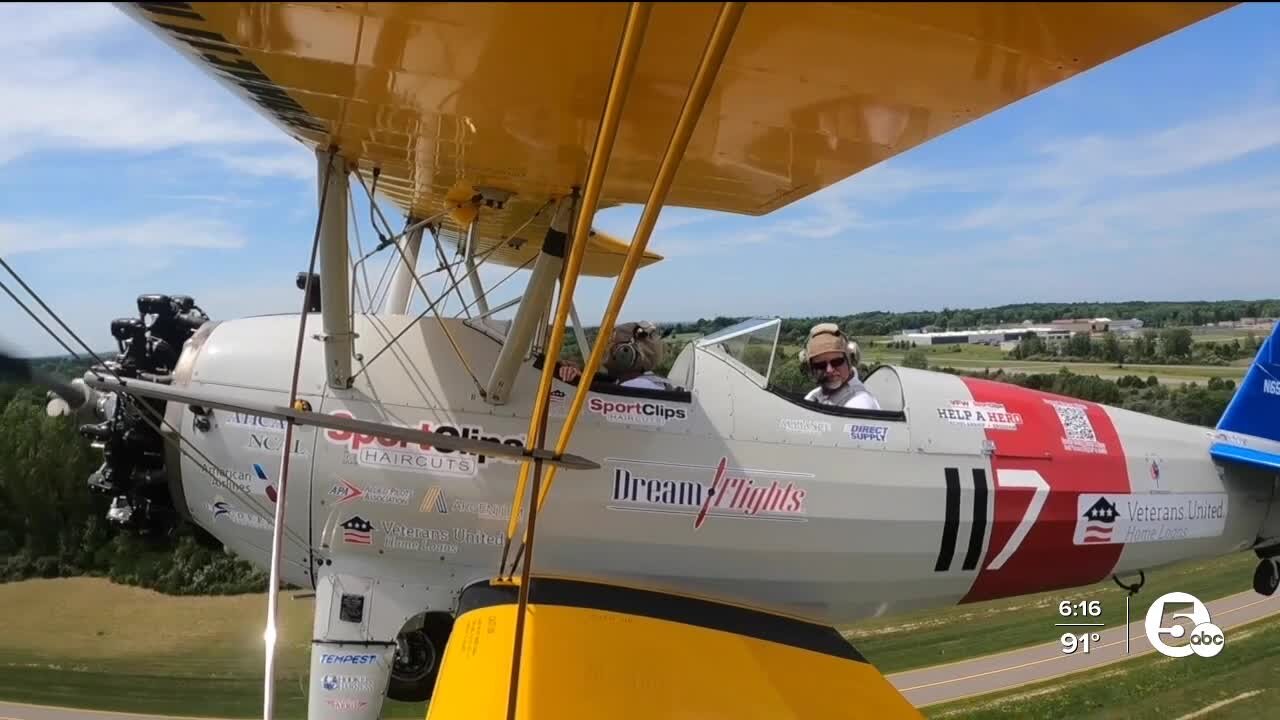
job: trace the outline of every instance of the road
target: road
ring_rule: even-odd
[[[891,675],[887,678],[911,702],[918,707],[961,699],[970,696],[1005,690],[1153,652],[1146,637],[1141,616],[1131,615],[1127,629],[1128,651],[1126,655],[1126,629],[1119,626],[1101,630],[1099,641],[1092,642],[1088,655],[1078,650],[1072,654],[1065,654],[1060,641]],[[1231,628],[1280,612],[1280,594],[1266,598],[1250,590],[1206,603],[1213,623],[1223,629],[1228,649],[1231,641]],[[1098,631],[1096,627],[1046,627],[1046,633],[1058,637],[1067,632],[1081,633]]]
[[[891,675],[887,677],[917,708],[971,696],[1010,689],[1023,684],[1041,681],[1153,652],[1145,634],[1142,617],[1131,616],[1127,631],[1129,647],[1126,655],[1126,633],[1124,627],[1101,629],[1099,641],[1092,643],[1089,653],[1063,654],[1061,643],[1055,642]],[[1257,620],[1280,611],[1280,594],[1265,599],[1251,590],[1207,603],[1212,621],[1223,630],[1229,647],[1232,628]],[[157,720],[158,716],[91,711],[0,702],[0,720]],[[1058,636],[1066,632],[1093,632],[1091,628],[1047,628]]]

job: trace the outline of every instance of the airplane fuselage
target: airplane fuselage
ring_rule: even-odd
[[[887,613],[1068,588],[1188,559],[1240,551],[1277,534],[1272,483],[1262,475],[1218,465],[1207,455],[1212,431],[1011,385],[907,368],[881,367],[864,380],[886,410],[880,413],[817,409],[765,389],[760,375],[719,348],[688,348],[670,374],[688,393],[590,392],[568,450],[599,462],[598,471],[560,471],[538,520],[534,572],[706,596],[838,624]],[[282,575],[287,582],[310,588],[318,570],[336,563],[387,582],[449,590],[423,601],[438,610],[466,586],[492,577],[498,569],[520,465],[514,462],[337,430],[297,426],[292,440]],[[319,341],[307,340],[298,395],[317,411],[524,446],[539,370],[526,362],[507,405],[487,405],[434,319],[425,319],[358,377],[350,390],[327,387]],[[268,565],[284,422],[214,409],[198,420],[186,406],[170,405],[170,417],[217,467],[209,474],[190,458],[181,460],[181,502],[192,518],[250,561]],[[211,324],[188,346],[174,383],[285,405],[297,316],[269,316]],[[449,322],[469,366],[483,381],[500,347],[495,341],[458,321]],[[356,316],[357,351],[369,357],[412,318]],[[553,446],[576,387],[555,381],[547,443]]]

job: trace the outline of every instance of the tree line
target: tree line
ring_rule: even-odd
[[[43,387],[0,381],[0,582],[37,577],[103,576],[122,584],[141,586],[171,594],[227,594],[265,591],[268,575],[223,549],[218,540],[194,525],[183,525],[174,535],[144,538],[117,528],[105,520],[110,498],[89,491],[88,479],[101,464],[103,455],[79,434],[79,423],[71,417],[50,417],[44,412],[45,394]],[[63,358],[37,360],[35,365],[64,379],[81,375],[88,364]]]
[[[907,330],[954,330],[1020,323],[1027,320],[1037,324],[1045,324],[1057,319],[1086,319],[1100,317],[1141,320],[1145,327],[1197,326],[1211,322],[1238,321],[1244,318],[1274,318],[1280,316],[1280,299],[1182,302],[1159,302],[1135,301],[1108,303],[1039,303],[1013,304],[987,308],[967,308],[897,312],[875,311],[852,314],[782,319],[779,342],[789,344],[803,344],[810,327],[821,322],[835,322],[850,336],[890,335]],[[688,322],[664,324],[674,334],[708,334],[748,318],[719,316]]]
[[[1108,331],[1095,339],[1087,333],[1076,333],[1064,341],[1047,341],[1042,337],[1028,331],[1009,354],[1012,359],[1035,360],[1112,362],[1119,365],[1125,362],[1140,364],[1165,364],[1226,365],[1234,360],[1255,358],[1261,343],[1253,333],[1248,334],[1243,342],[1237,338],[1226,340],[1195,343],[1190,330],[1182,327],[1158,329],[1148,329],[1128,340]]]

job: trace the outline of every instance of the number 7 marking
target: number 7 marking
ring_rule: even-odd
[[[997,487],[1034,489],[1034,494],[1025,513],[1014,532],[999,553],[988,566],[988,570],[998,570],[1005,564],[1022,543],[1037,519],[1049,494],[1050,488],[1038,471],[1022,469],[998,469],[994,472]]]

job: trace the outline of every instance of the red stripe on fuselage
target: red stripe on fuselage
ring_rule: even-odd
[[[1007,413],[1018,415],[1015,430],[988,426],[984,434],[995,446],[992,462],[994,508],[990,542],[974,583],[961,602],[972,602],[1090,584],[1106,578],[1115,568],[1124,544],[1073,544],[1078,517],[1078,496],[1083,493],[1129,493],[1130,484],[1123,450],[1117,432],[1105,410],[1097,404],[1044,393],[1004,383],[964,378],[976,404],[989,403],[1002,406]],[[1041,478],[1049,491],[1031,527],[999,568],[991,567],[1025,521],[1036,491],[1027,487],[1009,487],[1009,483],[1039,485]],[[1077,428],[1076,438],[1070,439],[1058,411],[1051,402],[1065,403],[1066,422]],[[1009,420],[997,413],[997,426]],[[1079,410],[1083,410],[1087,423],[1080,422]],[[1037,476],[1008,470],[1034,471]],[[1086,439],[1090,431],[1097,440]]]

